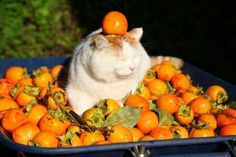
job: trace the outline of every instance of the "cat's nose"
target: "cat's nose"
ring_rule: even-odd
[[[135,72],[135,66],[132,66],[128,68],[133,72],[134,70]]]

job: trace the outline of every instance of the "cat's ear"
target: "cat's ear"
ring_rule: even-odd
[[[141,38],[143,34],[143,30],[140,26],[140,28],[135,28],[130,31],[129,30],[129,34],[137,40],[139,41]]]
[[[98,49],[102,49],[108,46],[108,44],[109,44],[107,40],[103,35],[99,34],[97,35],[95,35],[93,39],[93,41],[91,45],[92,45],[96,48]]]

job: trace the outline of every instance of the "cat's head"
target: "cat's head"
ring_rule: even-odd
[[[91,36],[88,44],[86,49],[87,53],[83,54],[82,58],[82,62],[87,65],[87,69],[96,79],[101,80],[106,82],[110,82],[122,79],[126,79],[130,77],[133,77],[140,67],[140,63],[142,62],[142,57],[144,53],[146,53],[140,42],[143,32],[142,28],[135,28],[123,35],[122,36],[118,35],[115,36],[111,35],[95,34]]]

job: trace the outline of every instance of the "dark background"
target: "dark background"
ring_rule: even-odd
[[[102,18],[108,11],[115,10],[123,12],[128,19],[129,25],[129,29],[136,27],[143,27],[144,33],[142,40],[143,45],[150,55],[168,55],[180,57],[186,61],[214,75],[235,85],[236,84],[235,63],[234,64],[235,57],[234,53],[236,49],[235,42],[235,38],[236,18],[233,13],[235,12],[233,4],[229,1],[225,2],[219,1],[194,1],[180,0],[176,1],[170,0],[161,1],[149,0],[102,0],[98,1],[90,0],[72,0],[71,5],[80,25],[86,28],[85,36],[90,32],[100,27]]]

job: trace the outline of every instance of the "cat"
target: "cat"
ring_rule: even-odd
[[[75,50],[69,67],[69,73],[68,82],[66,86],[66,89],[68,96],[69,103],[77,114],[81,115],[83,112],[92,107],[102,99],[110,98],[118,101],[123,106],[122,100],[131,92],[135,91],[139,83],[144,77],[149,68],[153,65],[161,62],[165,60],[172,60],[179,69],[184,62],[180,59],[175,57],[163,56],[150,57],[140,42],[143,32],[142,28],[135,28],[123,35],[103,35],[101,28],[93,32],[85,38]]]

